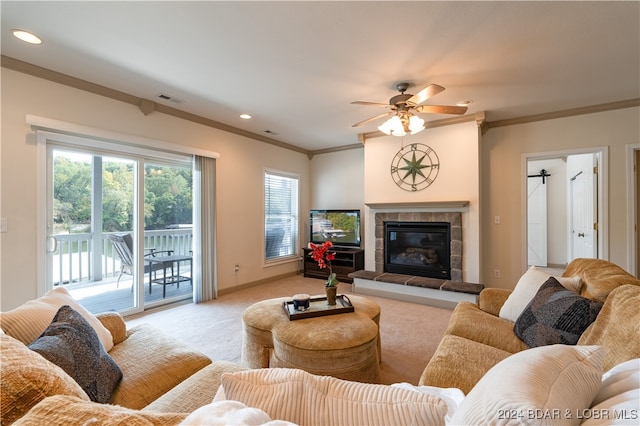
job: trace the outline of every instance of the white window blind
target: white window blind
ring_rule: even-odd
[[[267,262],[279,260],[297,255],[298,237],[298,177],[284,173],[272,171],[266,171],[264,176],[265,198],[265,258]]]

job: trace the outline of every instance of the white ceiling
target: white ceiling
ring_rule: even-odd
[[[382,112],[374,107],[351,105],[354,100],[385,102],[396,93],[394,84],[406,80],[416,85],[407,93],[414,93],[433,82],[447,89],[425,103],[448,105],[467,98],[474,101],[467,114],[485,111],[489,122],[631,99],[640,98],[640,2],[406,2],[262,1],[132,2],[1,2],[2,55],[20,60],[157,102],[312,151],[358,143],[357,133],[375,131],[380,121],[355,129],[350,125]],[[22,43],[9,34],[14,27],[33,31],[45,41],[37,47]],[[423,115],[427,122],[450,117],[443,115]],[[159,100],[158,94],[167,94],[180,102]],[[251,113],[253,120],[240,120],[239,113]]]

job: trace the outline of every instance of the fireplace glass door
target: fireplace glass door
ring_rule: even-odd
[[[450,256],[450,242],[451,238],[450,223],[446,222],[385,222],[385,272],[397,273],[443,279],[451,279]]]

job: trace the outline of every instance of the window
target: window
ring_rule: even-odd
[[[272,171],[266,171],[264,176],[265,198],[265,258],[267,262],[279,260],[297,255],[298,237],[298,176]]]

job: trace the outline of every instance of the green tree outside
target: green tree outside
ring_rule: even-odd
[[[172,224],[192,224],[192,172],[190,168],[146,165],[145,170],[145,229],[165,229]],[[54,156],[54,192],[53,216],[56,233],[67,233],[90,232],[91,219],[92,166],[90,161],[74,160],[63,155]],[[133,162],[112,161],[103,157],[103,190],[102,194],[103,210],[103,232],[129,231],[133,229],[134,181]]]

